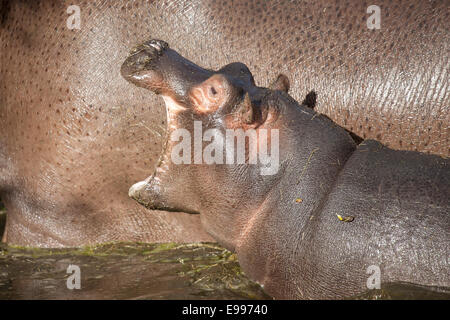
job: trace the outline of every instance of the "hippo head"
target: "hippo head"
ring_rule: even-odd
[[[155,171],[149,178],[132,186],[129,191],[129,196],[148,208],[191,213],[201,213],[201,220],[206,229],[226,246],[233,249],[236,236],[244,226],[239,223],[247,218],[241,215],[250,213],[262,203],[283,169],[283,160],[278,157],[283,151],[283,138],[278,131],[281,126],[280,118],[284,109],[298,104],[286,94],[289,84],[285,76],[279,76],[270,89],[257,87],[249,70],[243,63],[232,63],[216,71],[206,70],[189,61],[170,48],[166,42],[152,39],[133,50],[122,66],[121,73],[124,78],[135,85],[148,89],[162,96],[166,104],[168,125],[167,138],[163,152]],[[231,231],[230,222],[235,225]]]

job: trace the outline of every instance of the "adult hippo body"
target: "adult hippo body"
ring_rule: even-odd
[[[182,57],[161,40],[151,40],[136,48],[122,66],[122,74],[128,81],[162,95],[167,106],[169,138],[154,175],[130,187],[129,195],[147,208],[200,213],[203,226],[221,244],[237,253],[239,261],[246,274],[263,285],[267,293],[277,298],[343,298],[363,292],[372,283],[367,272],[376,272],[380,283],[405,282],[427,286],[450,288],[449,260],[450,234],[450,160],[439,156],[410,151],[393,150],[374,140],[367,140],[358,145],[345,130],[305,105],[300,105],[287,94],[288,81],[282,74],[269,89],[256,86],[249,69],[243,63],[232,63],[216,71],[201,68]],[[239,135],[248,137],[247,145],[237,143]],[[260,160],[268,149],[273,161]],[[224,142],[230,131],[232,140]],[[260,161],[251,163],[252,156]]]
[[[300,102],[313,89],[318,95],[316,110],[327,115],[342,126],[364,138],[372,138],[397,149],[416,150],[449,156],[448,67],[448,57],[441,54],[448,51],[448,14],[446,1],[423,2],[419,1],[377,2],[381,9],[381,30],[369,30],[366,25],[369,2],[359,1],[331,4],[327,1],[306,2],[278,1],[186,1],[80,2],[81,22],[80,29],[69,30],[67,8],[74,3],[61,1],[1,1],[0,29],[1,49],[0,124],[0,195],[8,211],[6,231],[3,240],[11,244],[37,246],[75,246],[92,243],[123,240],[140,241],[198,241],[211,239],[201,228],[198,215],[174,214],[146,210],[127,198],[127,187],[154,168],[164,140],[166,117],[161,101],[144,90],[130,86],[119,74],[119,67],[132,45],[151,37],[166,39],[185,56],[209,68],[235,61],[246,62],[264,87],[279,72],[285,72],[293,82],[291,95]]]

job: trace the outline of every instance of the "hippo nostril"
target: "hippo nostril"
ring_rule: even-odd
[[[210,87],[210,92],[211,90],[212,95],[216,95],[217,93],[216,89],[214,87]]]
[[[150,40],[144,44],[145,46],[154,48],[155,49],[159,52],[160,52],[168,48],[169,46],[167,42],[161,40],[157,40],[153,39],[154,40]]]
[[[136,55],[140,53],[150,54],[153,53],[161,54],[169,47],[168,43],[165,42],[161,40],[150,40],[148,41],[143,43],[135,47],[131,50],[129,55],[131,56]]]

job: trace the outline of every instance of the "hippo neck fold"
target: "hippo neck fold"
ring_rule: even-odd
[[[289,229],[294,228],[290,234],[294,235],[299,231],[309,227],[309,223],[316,215],[346,162],[355,148],[355,144],[345,130],[337,126],[328,119],[303,106],[285,109],[282,121],[287,125],[280,130],[280,168],[277,175],[262,177],[257,173],[247,173],[252,176],[245,180],[250,184],[249,188],[236,188],[239,192],[229,194],[218,201],[204,202],[201,211],[201,218],[206,230],[223,245],[231,250],[239,252],[242,244],[248,242],[248,237],[267,229],[265,225],[276,225],[276,228]],[[298,128],[294,130],[288,126],[292,122],[298,123]],[[208,190],[200,190],[201,194],[212,191]],[[324,162],[328,164],[324,170],[323,166]],[[271,186],[265,189],[260,186]],[[221,193],[218,187],[216,193]],[[304,151],[299,155],[298,150]],[[230,184],[230,190],[234,187]]]
[[[357,146],[345,130],[337,126],[328,119],[303,106],[286,110],[286,123],[290,119],[296,120],[299,130],[285,130],[282,134],[281,141],[290,141],[295,143],[287,144],[282,147],[284,151],[283,161],[285,162],[283,176],[269,193],[265,200],[246,222],[235,247],[240,262],[245,270],[253,270],[255,265],[266,265],[268,268],[260,268],[252,274],[252,278],[264,285],[272,270],[268,267],[273,263],[277,252],[286,257],[298,257],[298,254],[307,256],[308,249],[306,240],[313,236],[322,208],[340,173]],[[299,155],[298,150],[304,151]]]

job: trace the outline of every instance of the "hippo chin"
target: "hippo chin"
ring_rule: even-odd
[[[450,161],[441,157],[409,151],[394,151],[371,139],[357,144],[345,130],[307,106],[299,104],[287,94],[289,82],[281,75],[270,88],[257,87],[249,70],[243,63],[232,63],[216,71],[202,69],[181,56],[162,41],[151,40],[136,48],[122,66],[122,74],[128,81],[162,95],[166,103],[169,137],[155,173],[147,179],[132,186],[129,195],[148,208],[200,213],[203,226],[221,244],[237,253],[239,261],[245,273],[264,286],[265,290],[275,298],[342,298],[366,291],[371,270],[379,270],[381,283],[402,282],[443,287],[450,287],[449,264]],[[239,148],[229,150],[216,142],[231,130],[245,132],[244,163],[224,161],[238,157]],[[262,175],[261,167],[268,167],[259,156],[268,150],[279,155],[277,170]],[[203,138],[184,141],[197,132],[204,132]],[[252,150],[251,139],[256,138],[257,148]],[[196,154],[195,147],[201,147],[204,153]],[[258,161],[250,163],[254,152]]]

